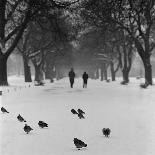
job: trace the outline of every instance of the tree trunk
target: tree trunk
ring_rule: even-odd
[[[52,69],[51,63],[48,58],[50,56],[46,57],[46,64],[45,75],[45,79],[51,79],[51,75]]]
[[[101,81],[109,79],[107,77],[107,67],[106,63],[102,63],[101,66]]]
[[[1,54],[0,55],[0,86],[7,85],[8,85],[7,76],[7,57]]]
[[[143,50],[143,53],[139,51],[138,52],[143,62],[145,71],[145,83],[149,84],[147,85],[152,85],[153,84],[152,79],[152,66],[150,60],[150,56],[149,52],[146,52],[145,50],[145,54]]]
[[[51,79],[51,73],[49,72],[51,72],[48,68],[45,72],[45,79]]]
[[[39,66],[35,65],[35,81],[39,82],[40,83],[43,79],[43,73],[41,69],[40,64]]]
[[[123,82],[128,83],[129,83],[129,72],[128,68],[124,68],[122,71],[123,77]]]
[[[115,74],[114,65],[112,61],[110,64],[111,73],[112,81],[115,81]]]
[[[24,69],[25,82],[32,82],[31,75],[30,66],[28,64],[28,60],[26,56],[23,56],[24,68]]]
[[[53,82],[54,82],[55,75],[54,66],[53,64],[51,68],[50,81]]]
[[[152,82],[152,67],[150,61],[150,56],[151,54],[149,48],[149,43],[148,45],[149,41],[149,37],[147,41],[146,39],[145,47],[145,51],[144,49],[140,43],[136,38],[135,41],[134,39],[135,43],[138,53],[140,56],[143,62],[145,71],[145,83],[149,85],[150,85],[154,84]]]
[[[142,63],[144,63],[145,75],[145,83],[150,84],[148,85],[152,85],[152,67],[150,61],[150,56],[149,58],[145,58],[145,62]]]
[[[109,79],[107,77],[107,67],[105,62],[103,65],[104,78],[105,80]]]
[[[97,67],[96,74],[96,79],[99,79],[99,71]]]
[[[103,71],[103,67],[101,65],[101,80],[102,82],[104,78],[103,77],[103,73],[104,75]]]

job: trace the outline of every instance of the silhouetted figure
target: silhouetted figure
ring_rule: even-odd
[[[18,121],[22,122],[26,122],[26,120],[19,114],[17,117]]]
[[[32,130],[33,130],[31,127],[26,124],[25,125],[23,129],[24,129],[24,130],[27,134]]]
[[[38,123],[39,127],[44,128],[44,127],[48,127],[48,124],[42,121],[39,121]]]
[[[71,112],[74,114],[78,114],[78,113],[75,109],[71,109]]]
[[[76,147],[76,149],[77,147],[79,151],[81,149],[79,148],[86,147],[87,147],[87,144],[86,144],[82,141],[76,138],[73,139],[75,140],[73,140]]]
[[[103,134],[105,137],[109,137],[111,130],[108,128],[103,128],[102,130]]]
[[[3,107],[1,107],[1,111],[4,113],[10,113]]]
[[[83,79],[83,88],[87,88],[88,75],[86,72],[84,72],[82,77]]]
[[[75,75],[73,68],[71,68],[71,71],[69,73],[70,87],[73,88],[74,81]]]

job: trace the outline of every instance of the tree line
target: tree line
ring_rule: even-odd
[[[154,0],[136,0],[138,1],[130,0],[70,0],[66,1],[50,0],[13,0],[1,0],[0,3],[0,85],[8,85],[7,76],[7,60],[11,53],[15,51],[20,52],[23,58],[24,65],[25,81],[28,82],[32,81],[30,71],[29,60],[33,63],[35,70],[35,81],[41,81],[44,77],[44,72],[46,78],[53,80],[56,74],[58,79],[65,76],[64,69],[65,71],[71,67],[78,65],[84,70],[87,70],[91,78],[98,77],[99,71],[100,69],[101,80],[105,79],[108,80],[107,69],[110,68],[112,80],[115,81],[116,71],[121,70],[123,79],[122,84],[125,84],[129,82],[129,74],[136,51],[142,60],[145,72],[145,83],[152,85],[152,68],[150,59],[154,51],[155,43],[154,38],[155,26],[154,22],[155,18],[155,4]]]

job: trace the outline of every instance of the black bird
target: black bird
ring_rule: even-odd
[[[22,122],[26,122],[26,120],[19,114],[17,117],[18,121]]]
[[[44,127],[48,127],[48,124],[42,121],[39,121],[38,123],[39,127],[44,128]]]
[[[103,128],[102,130],[103,134],[105,137],[109,137],[111,130],[108,128]]]
[[[80,119],[84,119],[85,118],[82,113],[79,113],[78,116]]]
[[[86,147],[87,147],[87,144],[86,144],[82,141],[76,138],[73,139],[75,140],[73,140],[76,147],[76,149],[77,147],[79,151],[81,149],[79,148]]]
[[[78,113],[85,114],[85,112],[80,109],[78,109]]]
[[[4,113],[10,113],[3,107],[1,107],[1,111]]]
[[[71,109],[71,112],[74,114],[78,114],[78,113],[75,109]]]
[[[25,125],[23,129],[24,129],[24,130],[27,134],[32,130],[33,130],[31,127],[26,124]]]

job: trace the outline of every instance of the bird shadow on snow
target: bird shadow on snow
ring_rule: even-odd
[[[19,134],[22,136],[32,136],[37,135],[37,133],[33,134],[35,133],[27,133],[29,134],[22,132]],[[38,133],[38,135],[39,135],[39,134]]]
[[[37,127],[39,128],[35,129],[35,131],[38,130],[38,131],[34,133],[34,131],[33,131],[29,133],[28,134],[23,131],[24,132],[20,132],[20,135],[23,136],[35,136],[40,134],[41,130],[48,130],[50,128],[41,128]]]
[[[77,148],[71,148],[72,153],[73,152],[82,151],[87,151],[87,148],[83,148],[78,150]]]
[[[48,130],[49,128],[50,127],[46,127],[42,128],[40,127],[37,129],[42,130]]]

